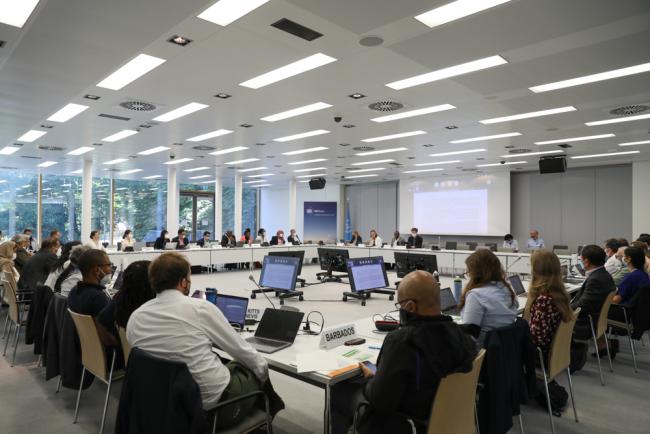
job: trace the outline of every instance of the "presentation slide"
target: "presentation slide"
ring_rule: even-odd
[[[408,233],[413,226],[418,228],[421,234],[444,235],[502,236],[510,231],[510,173],[498,173],[498,174],[451,177],[405,181],[400,181],[400,231]]]

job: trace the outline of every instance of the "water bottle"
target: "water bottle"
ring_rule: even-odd
[[[453,281],[454,287],[454,296],[458,304],[459,302],[460,304],[460,300],[462,292],[462,281],[460,277],[456,276]]]
[[[437,270],[434,270],[433,275],[435,279],[438,283],[438,284],[440,283],[439,274]]]

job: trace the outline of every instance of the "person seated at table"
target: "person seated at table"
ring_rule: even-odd
[[[614,304],[628,304],[632,300],[638,289],[646,285],[650,284],[650,278],[644,270],[646,257],[644,250],[640,247],[629,247],[625,249],[623,261],[626,265],[630,272],[623,280],[618,287],[617,293],[613,300]]]
[[[250,245],[253,243],[253,239],[251,235],[251,230],[250,228],[246,228],[243,235],[241,236],[240,240],[243,244],[247,244]]]
[[[234,235],[232,230],[227,230],[223,235],[221,241],[221,246],[224,247],[236,247],[236,239]]]
[[[128,247],[131,252],[135,244],[135,239],[133,238],[133,234],[132,230],[128,229],[124,232],[121,243],[121,250],[126,252]]]
[[[44,284],[46,286],[53,290],[56,281],[69,264],[69,259],[72,249],[77,246],[82,244],[80,241],[71,241],[64,244],[61,255],[58,258],[56,263],[50,268],[50,272]]]
[[[371,229],[370,232],[370,239],[367,243],[368,248],[369,247],[382,247],[382,240],[378,235],[375,229]]]
[[[161,232],[159,237],[155,240],[154,245],[154,249],[159,250],[164,250],[166,245],[166,244],[170,242],[169,233],[168,231],[163,229]]]
[[[556,331],[561,321],[568,322],[573,318],[573,312],[570,305],[570,298],[562,280],[561,264],[557,256],[552,252],[544,250],[537,250],[530,256],[532,280],[527,293],[530,316],[529,323],[533,342],[536,346],[541,348],[546,355]]]
[[[422,248],[423,242],[423,238],[419,235],[418,234],[418,228],[414,227],[412,228],[411,229],[411,233],[407,240],[407,247],[410,248]]]
[[[285,243],[284,235],[284,231],[280,229],[280,230],[277,231],[275,236],[272,236],[270,243],[270,245],[284,245]]]
[[[287,239],[287,241],[288,243],[293,245],[294,244],[298,245],[301,244],[301,240],[299,238],[295,229],[290,229],[290,234]]]
[[[12,274],[16,282],[19,278],[19,274],[15,266],[14,260],[14,256],[16,248],[15,242],[11,241],[5,241],[0,244],[0,272]],[[1,305],[3,300],[0,300]]]
[[[461,320],[466,330],[477,339],[480,346],[482,346],[486,333],[491,330],[510,325],[514,322],[518,312],[518,304],[515,292],[505,278],[505,273],[498,257],[488,249],[480,249],[468,256],[465,262],[469,279],[462,293],[459,305]]]
[[[178,235],[172,239],[172,242],[176,242],[176,249],[185,249],[187,248],[189,244],[189,240],[186,236],[185,228],[182,228],[178,229]]]
[[[393,247],[398,246],[405,245],[405,243],[404,238],[400,235],[399,231],[395,231],[394,234],[393,238],[391,239],[390,246]]]
[[[16,245],[15,250],[16,256],[14,260],[14,265],[16,269],[20,274],[24,266],[31,256],[31,254],[27,251],[27,247],[29,243],[29,239],[26,235],[22,234],[16,234],[12,239]]]
[[[265,229],[261,228],[258,231],[257,236],[255,239],[255,243],[262,244],[267,242],[266,233]]]
[[[427,422],[440,380],[449,374],[456,372],[469,372],[477,352],[475,343],[450,317],[441,314],[439,284],[431,274],[422,270],[410,272],[400,283],[397,296],[401,327],[386,336],[377,360],[377,369],[375,375],[363,364],[359,364],[365,379],[338,383],[332,387],[332,434],[346,434],[352,422],[354,413],[359,403],[369,404],[360,415],[359,432],[363,434],[389,433],[393,434],[410,433],[411,429],[404,416]],[[419,427],[418,432],[425,432],[427,427]]]
[[[359,232],[355,230],[355,231],[352,232],[352,236],[350,241],[348,244],[353,246],[357,246],[358,245],[363,244],[362,237],[361,237]]]
[[[39,285],[45,284],[51,268],[56,263],[58,258],[56,253],[58,249],[58,241],[49,239],[42,240],[41,249],[28,259],[20,273],[20,278],[18,282],[18,288],[33,291]]]
[[[88,315],[96,318],[102,310],[110,301],[110,299],[104,290],[110,284],[112,275],[112,265],[109,258],[105,252],[97,249],[90,249],[81,255],[79,262],[79,268],[82,275],[82,279],[70,292],[68,296],[68,307],[74,312],[79,314]]]
[[[100,231],[98,230],[92,230],[90,234],[90,236],[86,244],[87,245],[92,248],[95,249],[101,250],[105,250],[104,246],[100,240]]]
[[[209,247],[211,233],[208,231],[204,231],[203,235],[201,239],[197,240],[196,244],[200,247]]]
[[[55,292],[59,293],[64,296],[67,297],[72,289],[82,280],[82,275],[79,269],[79,261],[82,255],[87,251],[92,249],[87,245],[78,245],[73,247],[70,253],[68,264],[61,274],[59,275],[51,289]]]
[[[502,247],[505,248],[513,250],[513,252],[517,252],[519,250],[518,247],[518,243],[516,239],[515,240],[512,234],[506,234],[504,237],[504,241]]]
[[[127,337],[130,344],[158,357],[186,364],[200,391],[204,410],[210,411],[222,400],[234,398],[241,394],[260,390],[268,380],[268,366],[264,358],[234,330],[219,308],[206,300],[189,297],[191,290],[190,263],[181,255],[174,252],[160,254],[149,266],[149,281],[156,294],[155,298],[146,302],[132,313],[127,324]],[[220,411],[218,415],[218,427],[223,428],[234,425],[249,413],[254,404],[245,402],[231,410]],[[213,347],[218,347],[229,355],[233,361],[225,365],[218,354],[213,351]]]
[[[532,229],[529,233],[530,237],[527,241],[527,249],[530,250],[542,249],[546,247],[545,246],[544,240],[539,237],[539,231],[535,229]]]

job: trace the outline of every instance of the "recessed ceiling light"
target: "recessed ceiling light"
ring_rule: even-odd
[[[0,149],[0,155],[11,155],[16,152],[20,149],[20,147],[10,146],[5,146],[4,148]]]
[[[426,12],[416,16],[414,18],[431,28],[460,19],[511,1],[512,0],[457,0]]]
[[[535,142],[536,145],[556,144],[574,142],[601,139],[615,137],[615,134],[609,134],[605,134],[589,136],[577,137],[561,139],[551,140],[547,141]]]
[[[161,178],[164,176],[162,175],[151,175],[149,176],[148,176],[142,178],[148,180],[150,179],[154,179]]]
[[[237,161],[226,162],[225,165],[233,165],[242,164],[250,162],[259,161],[259,158],[247,158],[249,159],[235,160]]]
[[[173,36],[167,40],[169,42],[183,47],[187,45],[192,42],[192,40],[179,35],[175,35]]]
[[[13,27],[22,28],[39,2],[39,0],[22,0],[18,1],[4,1],[1,3],[0,14],[0,23],[3,23]]]
[[[316,147],[303,149],[292,151],[282,153],[282,155],[288,156],[297,155],[325,150],[328,150],[329,148],[320,146],[322,147]]]
[[[415,166],[429,166],[438,165],[451,164],[460,163],[463,161],[459,160],[450,160],[446,161],[442,161],[423,163],[419,163],[413,165]]]
[[[352,124],[344,124],[343,127],[346,128],[353,128],[356,126]]]
[[[578,110],[572,106],[566,106],[564,107],[544,110],[514,115],[495,118],[478,121],[483,124],[492,124],[517,120],[524,119],[539,117],[563,113],[575,111]]]
[[[231,97],[231,95],[230,94],[222,93],[218,93],[213,96],[222,99],[227,99]]]
[[[365,95],[357,92],[349,95],[348,96],[353,99],[360,99],[365,97]]]
[[[388,153],[404,151],[408,150],[408,148],[404,147],[397,147],[395,148],[391,148],[380,150],[369,151],[357,153],[354,155],[359,156],[366,156],[383,154]]]
[[[67,153],[67,155],[72,155],[76,156],[81,155],[94,150],[96,148],[92,147],[85,146],[81,147],[80,147]]]
[[[344,176],[344,179],[365,178],[370,177],[375,177],[380,175],[376,174],[366,174],[364,175],[360,175]]]
[[[650,140],[646,140],[644,141],[629,142],[623,143],[621,143],[617,146],[633,146],[646,144],[650,144]]]
[[[324,158],[320,158],[318,159],[305,160],[299,161],[290,162],[287,164],[291,165],[295,165],[308,164],[326,161],[328,160]]]
[[[517,158],[531,156],[543,155],[564,153],[564,151],[562,150],[551,150],[549,151],[534,152],[530,152],[515,154],[511,154],[501,155],[501,158]]]
[[[418,131],[413,131],[383,136],[365,139],[360,140],[367,143],[382,141],[414,136],[419,135],[426,134],[426,132],[421,130],[416,130]]]
[[[379,117],[370,119],[372,121],[380,123],[401,119],[424,115],[448,110],[455,109],[456,107],[450,104],[443,104],[434,106],[422,108],[394,114]]]
[[[21,142],[25,142],[29,143],[33,142],[44,135],[48,133],[47,132],[35,130],[30,130],[17,139],[17,141]]]
[[[482,148],[481,148],[479,149],[473,149],[457,151],[438,153],[433,154],[429,154],[430,157],[438,157],[445,156],[458,155],[474,153],[480,152],[484,152],[487,150]]]
[[[164,162],[163,164],[170,165],[175,165],[191,161],[193,161],[193,158],[180,158],[182,159],[177,159]]]
[[[102,139],[102,141],[111,142],[115,142],[138,133],[137,131],[133,130],[126,129],[119,132],[109,136]]]
[[[126,175],[136,173],[143,171],[143,169],[132,169],[128,170],[122,171],[117,174],[121,175]]]
[[[441,171],[445,169],[441,168],[434,168],[432,169],[422,169],[403,171],[402,173],[408,174],[409,173],[419,173],[428,172]]]
[[[396,161],[393,159],[385,159],[381,160],[377,160],[361,162],[352,163],[351,165],[353,166],[357,166],[375,164],[379,164],[391,162]]]
[[[491,167],[508,165],[523,164],[527,164],[527,162],[525,161],[510,161],[508,162],[504,162],[484,164],[476,165],[476,167]]]
[[[383,167],[378,167],[376,168],[369,168],[361,169],[349,170],[346,172],[350,173],[354,173],[369,172],[385,170],[387,169]]]
[[[42,167],[44,168],[52,166],[58,164],[57,162],[53,161],[45,161],[37,165],[37,167]]]
[[[511,133],[507,133],[494,135],[477,137],[457,140],[451,141],[448,143],[454,144],[467,143],[471,142],[491,140],[512,137],[523,135],[518,132],[513,132]]]
[[[270,0],[249,0],[245,1],[239,0],[219,0],[196,17],[221,26],[226,26],[268,2]]]
[[[256,89],[266,86],[285,79],[311,70],[338,60],[334,58],[321,53],[318,53],[281,67],[241,83],[240,86]]]
[[[51,125],[45,124],[41,124],[40,127],[46,129],[51,129],[54,127]]]
[[[204,175],[200,175],[189,177],[188,179],[192,180],[201,179],[209,178],[212,176],[207,174],[206,174]]]
[[[69,103],[58,111],[51,115],[47,120],[49,121],[62,123],[67,121],[71,119],[84,111],[90,107],[88,106],[73,103]]]
[[[591,83],[642,73],[650,71],[650,63],[646,63],[637,65],[584,76],[556,82],[546,84],[528,88],[533,92],[537,93],[549,91]]]
[[[257,167],[253,168],[243,169],[238,170],[239,173],[253,172],[254,171],[266,170],[268,168],[263,166],[261,167]]]
[[[273,141],[280,142],[286,142],[300,139],[315,136],[329,133],[330,131],[319,129],[321,130],[314,130],[302,133],[292,135],[273,139]]]
[[[204,166],[202,167],[193,168],[189,169],[185,169],[184,172],[194,172],[199,171],[206,170],[210,169],[210,167]]]
[[[328,170],[324,167],[311,167],[313,168],[309,168],[297,169],[293,171],[294,173],[307,172],[311,171]]]
[[[248,175],[247,178],[260,178],[274,176],[274,174],[272,173],[264,173],[266,174],[262,174]]]
[[[138,56],[121,67],[99,83],[97,85],[98,87],[107,88],[113,90],[120,90],[125,86],[159,66],[167,60],[144,54],[139,54]]]
[[[324,177],[328,175],[325,173],[316,173],[318,174],[313,174],[294,176],[297,178],[309,178]]]
[[[509,63],[503,57],[496,55],[489,57],[480,59],[462,64],[449,67],[397,81],[385,85],[396,90],[400,90],[411,87],[436,81],[473,72]]]
[[[451,130],[455,129],[458,129],[458,126],[452,125],[448,125],[450,126],[445,126],[445,129]]]
[[[642,115],[638,115],[619,118],[609,119],[597,121],[589,122],[585,123],[585,125],[590,126],[595,126],[609,124],[626,122],[646,119],[650,119],[650,114],[644,114]]]
[[[615,152],[609,153],[597,154],[585,155],[575,156],[569,157],[572,159],[584,159],[588,158],[607,157],[626,155],[637,154],[641,152],[637,150],[635,151]]]
[[[332,105],[322,102],[315,103],[299,107],[275,114],[271,115],[261,118],[261,120],[269,122],[275,122],[281,120],[298,116],[327,108],[332,107]]]
[[[215,156],[227,154],[240,151],[247,150],[248,148],[249,147],[242,146],[238,146],[236,147],[223,149],[209,153],[209,155],[215,155]]]
[[[124,158],[117,158],[119,159],[109,160],[109,161],[102,163],[105,165],[112,165],[117,164],[128,161],[128,159]]]
[[[98,100],[102,97],[95,95],[89,94],[85,94],[87,95],[84,95],[84,98],[92,100]]]
[[[225,135],[232,133],[233,131],[225,129],[219,129],[214,131],[203,134],[189,138],[188,141],[194,142],[198,142]]]
[[[190,114],[195,112],[209,107],[208,105],[194,102],[193,102],[163,114],[153,119],[155,121],[164,122],[168,122]]]
[[[150,155],[161,152],[171,149],[171,148],[164,146],[159,146],[157,147],[152,148],[136,153],[139,155]]]

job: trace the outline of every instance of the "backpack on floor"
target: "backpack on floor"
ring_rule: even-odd
[[[566,408],[568,401],[568,394],[565,388],[553,380],[548,385],[551,407],[552,414],[557,417],[561,417],[562,411]],[[544,387],[543,380],[538,380],[538,390],[539,392],[536,398],[537,401],[543,409],[548,410],[548,409]]]

